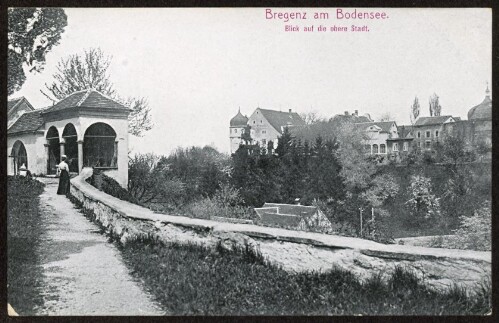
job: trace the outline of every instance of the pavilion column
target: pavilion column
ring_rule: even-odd
[[[60,141],[60,152],[61,162],[62,160],[62,155],[65,155],[65,140],[63,137]]]
[[[116,140],[114,146],[114,154],[113,158],[116,162],[116,165],[115,163],[114,167],[118,167],[118,142],[120,141]]]
[[[80,173],[83,167],[83,140],[78,140],[78,167],[79,173]]]
[[[47,174],[51,173],[50,172],[50,168],[49,170],[50,164],[50,160],[49,149],[49,145],[47,142],[45,145],[44,143],[45,150],[46,162],[46,166]]]

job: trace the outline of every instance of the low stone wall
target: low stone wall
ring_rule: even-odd
[[[402,266],[417,273],[430,286],[437,288],[447,287],[454,284],[472,287],[485,280],[491,281],[491,253],[474,251],[397,245],[385,245],[362,239],[257,226],[250,224],[223,223],[215,221],[154,213],[150,210],[110,196],[90,185],[84,180],[93,174],[91,169],[87,168],[82,170],[79,176],[71,180],[71,193],[83,206],[93,212],[94,220],[104,227],[108,233],[126,245],[127,241],[139,238],[145,238],[166,243],[172,242],[183,244],[197,244],[212,248],[220,244],[229,249],[249,246],[257,250],[272,263],[279,265],[284,269],[292,272],[311,271],[327,271],[335,266],[355,273],[362,279],[375,274],[388,275],[396,266]]]

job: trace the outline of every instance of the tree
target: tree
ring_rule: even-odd
[[[380,116],[380,120],[381,122],[390,121],[394,120],[394,119],[391,113],[389,112],[385,112]]]
[[[410,193],[410,198],[407,202],[410,208],[411,213],[413,216],[413,223],[419,225],[423,223],[421,221],[430,219],[440,215],[440,199],[435,196],[432,191],[432,186],[431,179],[420,175],[411,176]]]
[[[20,89],[26,80],[25,69],[32,73],[41,72],[45,64],[45,56],[51,50],[53,46],[58,45],[65,27],[67,26],[67,17],[63,9],[59,8],[8,8],[8,31],[7,35],[8,41],[8,95],[12,94]]]
[[[435,93],[430,97],[429,102],[430,117],[431,116],[440,116],[441,114],[441,106],[439,103],[439,98],[437,94]]]
[[[414,100],[413,104],[411,107],[411,112],[410,116],[411,122],[413,125],[420,113],[420,106],[418,98],[417,99],[417,95]]]
[[[148,101],[144,98],[136,98],[132,97],[124,98],[118,95],[114,89],[108,70],[112,61],[112,56],[106,56],[99,48],[90,48],[82,54],[74,54],[60,60],[57,66],[57,71],[53,76],[54,80],[50,85],[44,84],[49,93],[41,91],[46,97],[53,101],[60,100],[75,92],[90,89],[94,89],[129,107],[132,111],[129,115],[129,133],[139,137],[143,135],[145,131],[151,130],[153,125]]]

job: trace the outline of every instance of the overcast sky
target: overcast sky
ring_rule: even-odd
[[[385,9],[389,19],[373,21],[342,21],[335,18],[335,8],[319,9],[274,9],[281,12],[306,11],[308,20],[283,21],[266,19],[265,8],[242,9],[66,9],[68,24],[60,43],[47,56],[46,68],[40,75],[29,74],[21,90],[11,97],[25,96],[37,109],[52,104],[39,91],[45,83],[50,83],[58,61],[69,54],[80,53],[86,48],[99,47],[113,58],[110,73],[116,89],[123,96],[145,96],[149,101],[156,126],[142,138],[130,137],[130,150],[134,152],[153,152],[165,155],[177,146],[212,145],[224,153],[229,150],[229,121],[240,107],[243,114],[250,115],[256,107],[286,111],[290,108],[300,113],[314,111],[326,117],[357,109],[360,114],[370,113],[376,120],[387,111],[399,125],[408,123],[410,107],[415,96],[419,97],[423,116],[428,114],[428,97],[435,92],[439,95],[443,113],[466,118],[467,110],[483,100],[486,83],[491,81],[492,71],[491,44],[492,40],[491,9]],[[367,25],[370,32],[284,32],[284,26],[289,24],[301,26],[335,26]],[[316,11],[329,12],[329,20],[311,20],[311,14]]]

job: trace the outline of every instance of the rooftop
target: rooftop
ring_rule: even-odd
[[[441,124],[445,123],[449,118],[453,119],[451,115],[447,115],[445,116],[441,116],[423,117],[419,117],[414,124],[414,126],[419,126],[434,125]]]
[[[272,110],[258,108],[262,114],[268,121],[272,126],[274,128],[282,134],[282,128],[288,126],[301,126],[305,125],[305,121],[300,117],[298,113],[294,112],[284,112]]]
[[[35,111],[26,112],[20,116],[18,120],[8,129],[7,133],[10,134],[26,132],[33,132],[39,129],[44,125],[44,121],[41,115],[42,110],[33,110]]]
[[[107,109],[114,110],[131,110],[122,104],[111,98],[110,98],[96,90],[90,89],[86,89],[88,90],[78,91],[73,93],[69,95],[55,104],[56,105],[51,106],[44,110],[44,113],[59,111],[67,109],[80,107],[91,108]]]

